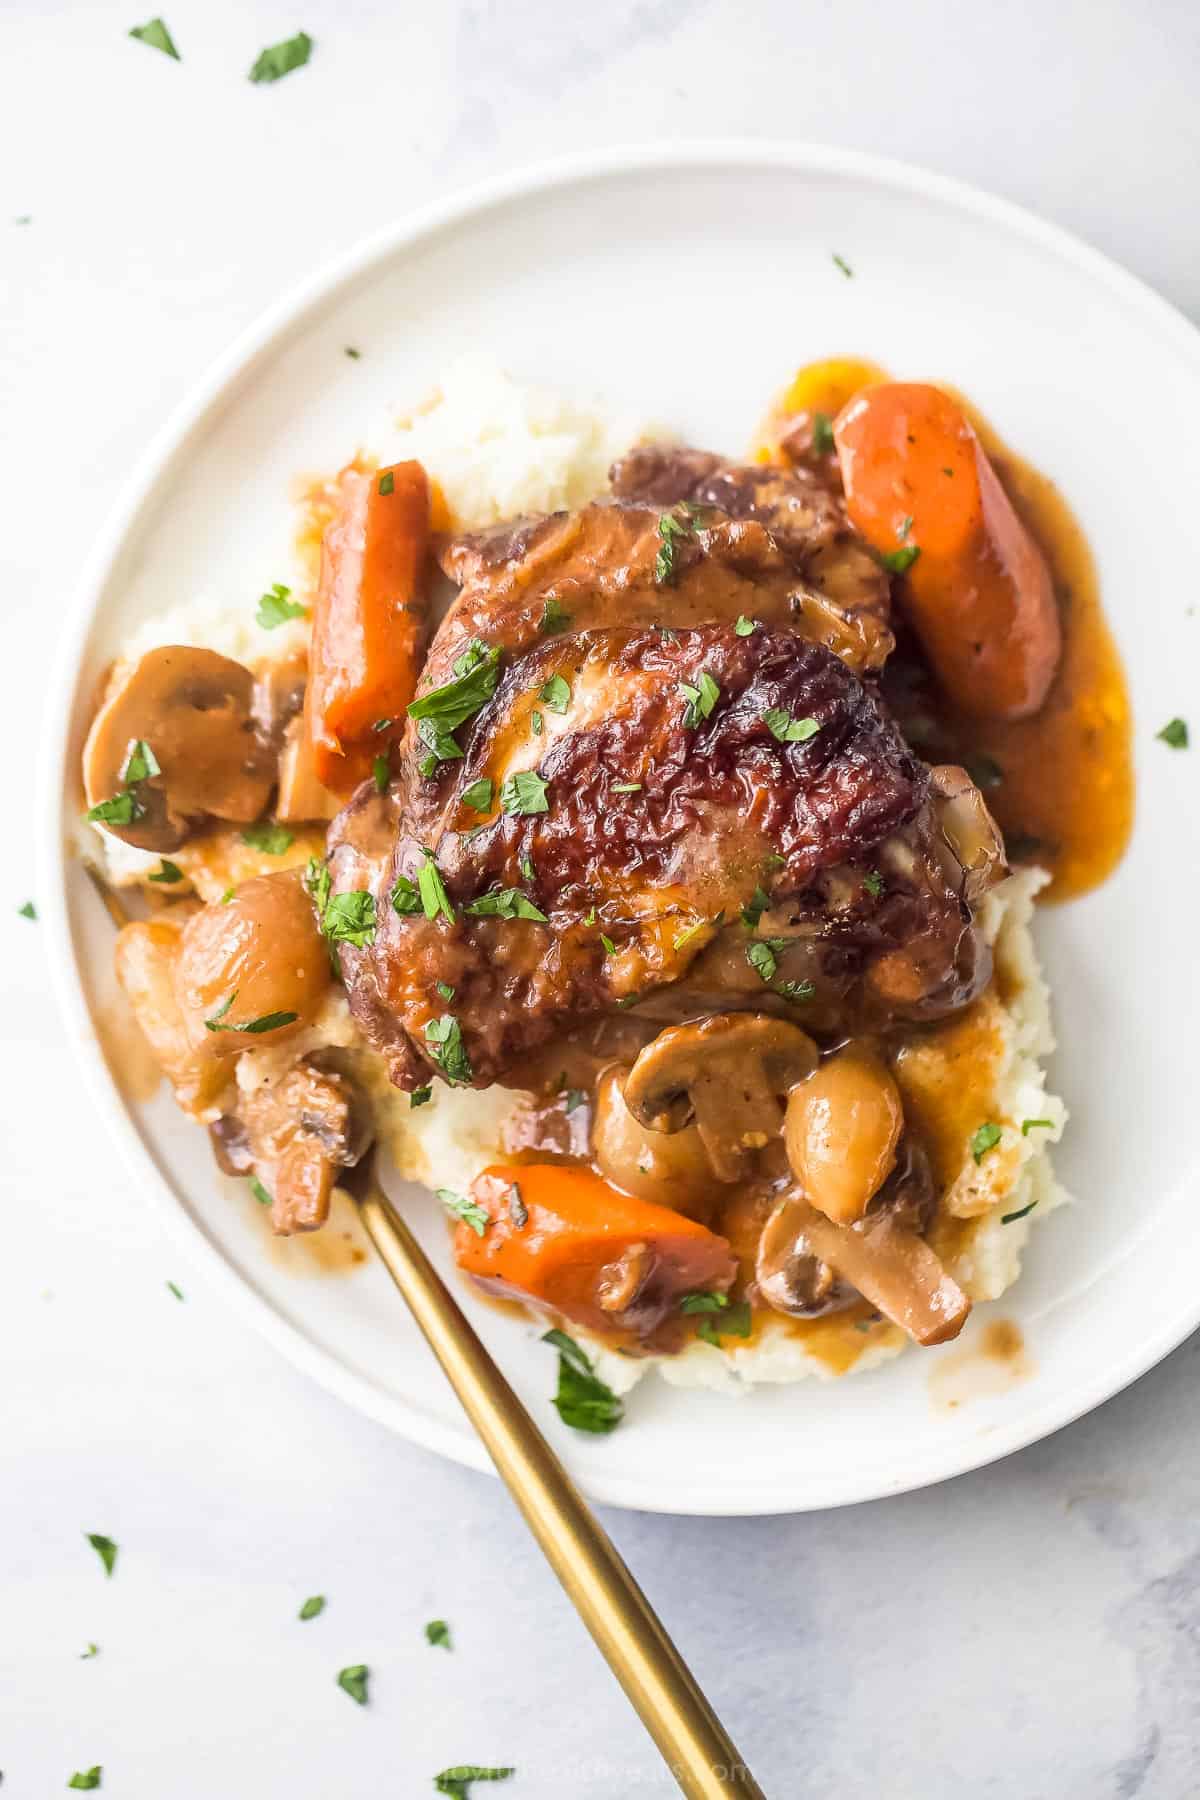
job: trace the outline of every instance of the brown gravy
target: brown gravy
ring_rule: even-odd
[[[1018,1326],[1012,1320],[998,1319],[987,1324],[976,1343],[939,1358],[929,1376],[928,1389],[933,1406],[940,1411],[953,1411],[975,1399],[999,1395],[1032,1378],[1036,1370]]]

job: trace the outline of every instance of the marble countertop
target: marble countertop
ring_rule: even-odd
[[[1194,215],[1200,191],[1200,15],[1187,0],[1011,0],[1007,6],[865,0],[801,9],[789,0],[621,0],[588,9],[542,0],[457,0],[423,11],[374,0],[306,0],[302,17],[265,0],[166,0],[179,66],[126,36],[141,15],[114,0],[6,0],[0,22],[0,486],[10,502],[0,552],[10,678],[2,724],[9,824],[2,895],[5,1251],[0,1263],[4,1388],[0,1450],[0,1762],[5,1800],[38,1800],[99,1762],[104,1793],[127,1800],[337,1800],[432,1793],[432,1774],[457,1761],[516,1764],[512,1800],[606,1800],[675,1791],[498,1486],[398,1441],[317,1391],[235,1320],[180,1259],[128,1183],[77,1082],[37,932],[16,910],[32,894],[33,764],[48,702],[41,682],[80,563],[134,456],[215,353],[298,276],[397,213],[481,175],[578,148],[721,133],[822,139],[893,154],[987,185],[1082,233],[1200,318]],[[771,1796],[1176,1800],[1200,1790],[1196,1396],[1196,1339],[1133,1389],[1048,1443],[938,1489],[844,1512],[737,1522],[615,1514],[606,1520]],[[258,49],[303,24],[317,41],[311,67],[270,88],[243,79]],[[334,1685],[337,1669],[360,1661],[372,1668],[372,1705],[358,1709]],[[121,1543],[111,1582],[83,1537],[92,1530]],[[454,1651],[426,1646],[422,1626],[435,1616],[451,1622]],[[324,1615],[301,1625],[301,1600],[327,1594]]]

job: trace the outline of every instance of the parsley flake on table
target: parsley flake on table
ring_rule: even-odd
[[[557,1392],[552,1400],[564,1424],[574,1429],[596,1434],[608,1434],[620,1423],[624,1410],[623,1403],[594,1372],[591,1361],[579,1345],[564,1332],[556,1329],[543,1334],[542,1341],[553,1345],[559,1352]]]
[[[1001,1125],[988,1121],[979,1127],[970,1140],[970,1148],[976,1165],[981,1163],[984,1156],[990,1152],[1000,1141],[1002,1134]]]
[[[241,841],[248,846],[271,856],[281,856],[289,849],[294,841],[294,834],[284,826],[272,821],[262,821],[245,828],[240,834]]]
[[[452,1014],[446,1014],[428,1022],[425,1027],[427,1053],[430,1059],[442,1072],[451,1085],[464,1085],[471,1081],[473,1073],[470,1060],[462,1041],[461,1027]]]
[[[821,730],[818,721],[811,717],[795,718],[782,708],[769,708],[761,716],[776,741],[787,743],[799,743],[808,741]]]
[[[842,256],[837,253],[832,253],[832,260],[834,264],[846,278],[853,278],[854,271]]]
[[[18,908],[18,915],[26,919],[36,922],[38,916],[34,902],[29,899]]]
[[[75,1772],[66,1784],[69,1790],[89,1791],[99,1789],[101,1785],[102,1765],[94,1765],[88,1770]]]
[[[349,358],[356,360],[360,359],[362,355],[361,349],[351,346],[344,346],[344,354]]]
[[[367,1666],[362,1664],[348,1666],[339,1671],[336,1680],[339,1687],[361,1706],[368,1704],[368,1692],[369,1670]]]
[[[678,684],[678,690],[687,702],[683,722],[685,729],[692,729],[711,715],[720,697],[720,686],[706,669],[699,674],[695,685],[683,683]]]
[[[86,1538],[101,1560],[107,1577],[112,1576],[117,1558],[119,1547],[112,1539],[102,1534],[94,1533],[86,1533]]]
[[[450,1212],[464,1223],[479,1237],[483,1237],[491,1221],[489,1213],[474,1200],[447,1188],[437,1188],[434,1195]]]
[[[1173,749],[1185,749],[1189,747],[1189,733],[1186,721],[1178,716],[1168,722],[1156,735],[1157,739],[1163,742]]]
[[[434,1785],[437,1792],[451,1800],[471,1800],[468,1790],[471,1784],[478,1781],[495,1782],[509,1779],[515,1772],[515,1766],[506,1767],[473,1765],[458,1765],[442,1771],[434,1777]]]
[[[500,799],[502,811],[509,815],[529,815],[545,813],[549,810],[546,794],[547,782],[534,770],[521,770],[507,777],[502,785]]]
[[[262,628],[268,630],[276,629],[290,620],[304,616],[306,611],[303,605],[290,599],[291,588],[281,583],[274,583],[269,590],[260,596],[255,616],[257,624]]]
[[[168,28],[162,18],[154,18],[144,25],[131,28],[128,35],[148,46],[156,49],[177,61],[181,60]]]
[[[177,1284],[172,1280],[168,1280],[165,1285],[168,1289],[178,1301],[184,1301],[185,1296]]]
[[[99,1645],[93,1642],[88,1642],[84,1650],[80,1655],[80,1660],[89,1660],[93,1659],[99,1655],[100,1649]]]
[[[300,1621],[308,1621],[320,1615],[326,1606],[326,1598],[322,1595],[313,1595],[306,1599],[299,1610],[298,1617]]]
[[[249,72],[249,80],[253,83],[271,83],[309,62],[314,40],[305,32],[301,31],[290,38],[263,49]]]
[[[452,1649],[450,1629],[447,1622],[443,1620],[431,1620],[424,1626],[424,1633],[427,1643],[432,1646],[444,1648],[448,1650]]]

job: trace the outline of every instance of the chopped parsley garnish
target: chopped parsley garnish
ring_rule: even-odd
[[[586,1095],[583,1090],[572,1088],[567,1088],[564,1095],[564,1112],[568,1116],[586,1102]]]
[[[550,597],[545,600],[538,628],[541,633],[548,635],[554,635],[565,630],[572,623],[572,615],[567,612],[556,598]]]
[[[130,785],[161,774],[161,768],[149,743],[145,740],[139,739],[132,741],[129,747],[125,764],[120,777],[123,782]]]
[[[520,866],[520,870],[523,878],[528,881],[532,881],[535,875],[534,866],[531,857],[527,855],[521,859]]]
[[[704,719],[711,715],[720,697],[719,685],[707,670],[701,670],[695,685],[680,683],[677,688],[687,702],[683,723],[685,728],[693,729]]]
[[[427,1023],[425,1029],[427,1052],[431,1060],[442,1072],[452,1086],[471,1082],[473,1072],[469,1057],[463,1044],[460,1025],[454,1015],[446,1014]]]
[[[722,913],[718,913],[715,918],[699,918],[689,925],[685,931],[681,931],[673,944],[673,949],[682,950],[685,944],[698,937],[702,931],[707,931],[711,925],[719,925],[726,915]]]
[[[93,1642],[89,1642],[86,1646],[84,1652],[80,1653],[80,1660],[90,1660],[99,1655],[100,1648],[99,1645]]]
[[[1047,1118],[1031,1118],[1022,1120],[1021,1131],[1023,1136],[1028,1136],[1034,1129],[1054,1129],[1054,1121]]]
[[[461,797],[463,804],[478,812],[488,812],[493,805],[494,784],[492,778],[482,778],[465,789]]]
[[[746,947],[746,958],[765,984],[769,984],[773,981],[777,972],[777,958],[787,948],[789,940],[785,938],[757,939]]]
[[[437,1188],[434,1195],[449,1211],[463,1222],[479,1237],[484,1235],[491,1221],[489,1213],[470,1197],[459,1194],[455,1191],[447,1188]]]
[[[686,1315],[713,1313],[727,1308],[730,1303],[727,1293],[712,1291],[700,1291],[684,1295],[680,1302],[680,1312]]]
[[[833,453],[835,449],[835,440],[830,415],[821,411],[815,411],[812,416],[812,438],[811,447],[814,457]]]
[[[501,788],[500,801],[503,812],[510,815],[528,815],[545,813],[549,810],[546,795],[547,784],[535,770],[520,770],[506,778]]]
[[[781,708],[770,708],[761,715],[772,735],[777,741],[785,743],[798,743],[808,741],[821,730],[818,721],[811,717],[797,719]]]
[[[675,559],[678,539],[694,535],[696,530],[696,518],[689,516],[681,517],[675,512],[666,512],[659,516],[658,529],[660,545],[655,564],[655,583],[660,586],[672,584],[676,575]]]
[[[741,921],[749,929],[757,928],[763,912],[770,907],[770,898],[761,886],[756,886],[750,902],[741,910]]]
[[[413,1090],[410,1095],[410,1109],[416,1109],[430,1102],[432,1098],[432,1086],[428,1085]]]
[[[408,715],[418,721],[418,736],[431,753],[419,764],[422,775],[432,776],[439,762],[461,758],[464,753],[452,734],[458,727],[482,708],[495,692],[501,656],[499,647],[489,647],[474,637],[465,650],[453,663],[454,679],[412,701],[407,709]]]
[[[756,628],[756,622],[745,615],[740,615],[737,619],[734,626],[735,635],[739,637],[746,637],[752,634]]]
[[[964,765],[974,785],[982,791],[994,789],[1002,784],[1004,777],[1004,772],[1000,764],[986,752],[964,759]]]
[[[19,916],[33,921],[37,921],[37,913],[35,905],[33,901],[29,900],[22,904],[18,911]]]
[[[173,861],[163,858],[160,862],[160,868],[158,872],[150,875],[148,879],[151,883],[168,884],[176,884],[184,879],[183,871]]]
[[[751,1329],[751,1308],[745,1299],[722,1308],[716,1315],[710,1314],[701,1317],[697,1325],[697,1336],[719,1349],[721,1337],[730,1336],[748,1339]]]
[[[543,714],[537,709],[532,709],[530,717],[531,734],[535,736],[540,736],[543,731]]]
[[[544,923],[548,922],[546,916],[519,888],[493,890],[464,905],[463,910],[466,915],[484,917],[495,917],[509,920],[521,918]]]
[[[555,674],[546,680],[539,691],[539,697],[550,711],[561,715],[567,711],[571,698],[571,686],[561,674]]]
[[[594,925],[598,916],[596,907],[593,903],[588,913],[583,919],[582,923],[586,926]]]
[[[377,486],[377,493],[383,497],[390,496],[394,491],[394,470],[388,469],[381,474]]]
[[[356,360],[361,358],[362,353],[360,349],[350,346],[344,346],[344,354],[348,357]]]
[[[224,1022],[237,997],[238,990],[234,989],[212,1017],[204,1021],[205,1029],[212,1032],[229,1031],[253,1035],[261,1035],[295,1022],[300,1017],[297,1013],[289,1011],[272,1012],[245,1023],[237,1024]]]
[[[168,28],[162,18],[154,18],[144,25],[132,28],[129,33],[130,37],[158,50],[175,60],[181,60]]]
[[[448,895],[443,879],[431,852],[426,850],[424,862],[418,872],[417,885],[420,898],[426,918],[432,920],[441,915],[451,923],[455,921],[456,914]]]
[[[882,876],[876,871],[872,871],[863,876],[862,887],[872,898],[878,898],[883,894],[885,885]]]
[[[455,987],[442,980],[438,980],[435,984],[437,990],[439,994],[447,1003],[453,1000],[456,991]]]
[[[1174,717],[1155,736],[1173,749],[1186,749],[1189,745],[1189,735],[1187,723],[1181,717]]]
[[[894,551],[880,552],[880,560],[887,571],[893,574],[903,574],[913,565],[920,555],[920,546],[913,544],[904,544]]]
[[[298,1617],[301,1621],[308,1621],[318,1616],[325,1609],[326,1601],[324,1595],[314,1595],[306,1599],[299,1610]]]
[[[478,1781],[494,1782],[506,1780],[515,1773],[515,1767],[505,1767],[474,1765],[457,1765],[441,1772],[433,1778],[436,1792],[453,1800],[471,1800],[467,1790],[471,1783]]]
[[[1001,1216],[1001,1223],[1006,1224],[1020,1219],[1028,1215],[1036,1206],[1038,1202],[1036,1198],[1022,1208]]]
[[[262,629],[273,630],[293,619],[304,616],[307,609],[301,604],[290,599],[291,589],[284,584],[276,583],[260,597],[256,612],[256,621]]]
[[[383,717],[374,721],[372,727],[372,731],[376,733],[380,733],[389,729],[394,722],[392,718],[388,717]]]
[[[224,905],[229,904],[233,898],[236,890],[231,886],[224,891],[218,903]]]
[[[248,846],[273,856],[283,855],[294,842],[294,833],[278,823],[267,821],[249,826],[240,833],[241,841]]]
[[[112,1577],[118,1553],[118,1545],[110,1538],[102,1534],[86,1533],[86,1538],[98,1555],[104,1567],[106,1576]]]
[[[841,255],[837,253],[832,253],[832,260],[835,265],[846,278],[853,278],[854,272],[849,265]]]
[[[369,1670],[366,1665],[351,1665],[340,1670],[337,1676],[337,1685],[351,1697],[359,1706],[365,1706],[368,1702],[368,1690]]]
[[[513,1224],[517,1229],[522,1229],[528,1221],[529,1214],[520,1192],[519,1184],[513,1182],[507,1192],[508,1211]]]
[[[306,869],[305,884],[314,901],[320,929],[332,945],[348,943],[357,948],[365,948],[374,940],[377,922],[374,896],[364,890],[355,890],[331,895],[331,879],[327,865],[318,858],[311,858]]]
[[[1002,1135],[1002,1128],[994,1122],[985,1122],[976,1131],[970,1141],[970,1148],[976,1165],[980,1164],[984,1156],[998,1144]]]
[[[639,782],[623,782],[619,783],[613,783],[611,791],[614,793],[627,793],[641,791],[643,784]]]
[[[108,799],[98,803],[89,809],[86,815],[89,822],[119,825],[128,825],[144,815],[145,808],[132,790],[124,789]]]
[[[614,941],[604,933],[600,933],[600,940],[606,955],[611,956],[616,954],[616,946]]]
[[[897,531],[897,536],[902,543],[908,539],[913,523],[913,515],[907,515],[902,519]]]
[[[801,1003],[811,1000],[816,992],[815,985],[810,979],[780,982],[775,990],[781,997],[790,1002]]]
[[[184,1294],[177,1284],[172,1280],[166,1281],[166,1287],[178,1301],[184,1301]]]
[[[424,1632],[427,1643],[432,1646],[452,1649],[450,1629],[447,1622],[443,1620],[432,1620],[425,1625]]]
[[[257,1176],[251,1176],[249,1184],[252,1195],[258,1204],[269,1207],[273,1204],[272,1196],[265,1186]]]
[[[390,778],[390,769],[389,760],[386,754],[380,753],[373,758],[373,777],[376,791],[382,794],[387,791]]]
[[[402,916],[416,913],[422,911],[422,902],[420,893],[416,883],[406,876],[400,875],[393,888],[391,896],[391,904],[394,911]]]
[[[68,1789],[86,1791],[98,1789],[101,1784],[102,1765],[94,1765],[88,1770],[75,1772],[66,1784]]]
[[[607,1434],[616,1428],[623,1415],[623,1403],[594,1372],[592,1363],[580,1346],[564,1332],[556,1329],[543,1334],[542,1341],[553,1345],[559,1352],[557,1392],[552,1400],[563,1423],[574,1429],[596,1434]]]

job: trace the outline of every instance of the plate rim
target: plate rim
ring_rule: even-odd
[[[663,145],[646,142],[546,159],[458,188],[376,229],[297,282],[238,333],[175,405],[133,466],[87,555],[72,594],[63,636],[50,666],[35,812],[35,856],[52,988],[86,1087],[139,1193],[153,1206],[180,1248],[246,1322],[294,1366],[357,1411],[423,1447],[467,1467],[496,1473],[479,1440],[424,1413],[409,1400],[381,1389],[295,1326],[227,1259],[171,1183],[128,1110],[108,1068],[79,976],[68,896],[69,749],[55,702],[76,689],[80,658],[99,598],[126,541],[212,413],[232,402],[257,365],[346,288],[390,258],[505,205],[576,185],[627,174],[772,170],[844,176],[941,203],[1031,241],[1102,285],[1200,368],[1200,330],[1153,288],[1071,232],[985,189],[898,159],[819,143],[716,136]],[[917,1490],[977,1469],[1045,1438],[1121,1392],[1179,1345],[1200,1323],[1200,1290],[1193,1306],[1164,1321],[1121,1360],[1012,1422],[932,1455],[923,1449],[918,1464],[865,1482],[854,1473],[796,1497],[766,1475],[760,1495],[655,1492],[656,1478],[611,1477],[594,1468],[574,1473],[592,1499],[612,1506],[679,1515],[749,1517],[843,1506]]]

